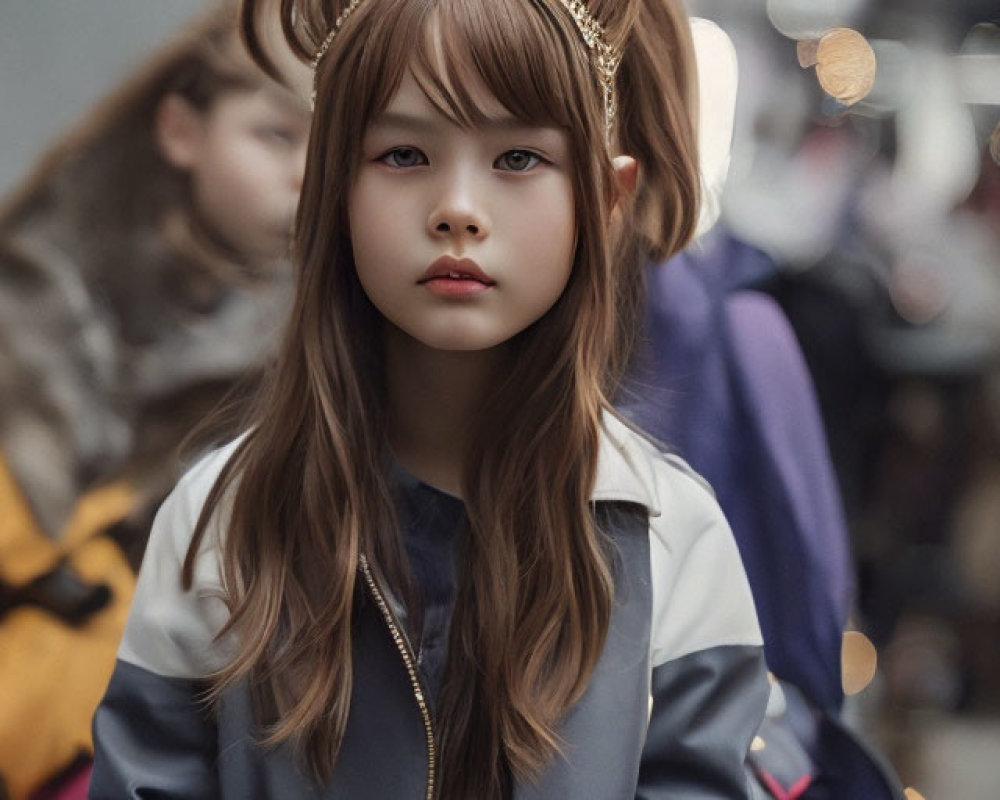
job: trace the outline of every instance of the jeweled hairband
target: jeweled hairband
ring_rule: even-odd
[[[591,61],[602,90],[605,115],[605,139],[610,142],[616,113],[615,77],[621,60],[621,54],[607,43],[604,30],[600,23],[592,16],[583,0],[558,0],[570,14],[592,56]],[[329,32],[317,51],[312,62],[313,74],[313,88],[311,98],[311,104],[314,111],[317,92],[316,82],[318,68],[340,30],[347,20],[364,0],[352,0],[337,17]]]

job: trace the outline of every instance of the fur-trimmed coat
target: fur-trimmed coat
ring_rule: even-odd
[[[274,345],[291,298],[291,270],[283,268],[263,277],[216,275],[179,257],[152,231],[135,231],[127,247],[107,248],[107,252],[88,252],[72,222],[44,206],[0,238],[0,452],[46,534],[56,539],[80,494],[95,483],[125,476],[149,502],[159,502],[180,475],[177,446],[239,380],[253,378]]]

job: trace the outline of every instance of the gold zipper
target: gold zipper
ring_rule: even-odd
[[[405,633],[397,622],[383,595],[374,577],[366,556],[362,553],[359,557],[360,566],[370,592],[389,629],[391,635],[404,663],[424,725],[427,746],[428,772],[426,791],[426,800],[434,800],[436,773],[436,744],[431,715],[420,679],[411,647]]]

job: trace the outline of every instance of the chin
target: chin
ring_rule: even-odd
[[[409,335],[424,346],[431,349],[448,352],[476,352],[490,350],[507,342],[508,338],[497,335],[490,335],[480,331],[446,331],[442,332],[419,332],[425,335],[418,335],[413,331]]]
[[[437,350],[448,352],[479,352],[493,349],[503,343],[502,341],[490,340],[484,341],[472,338],[462,338],[444,337],[442,338],[422,342],[428,347]]]

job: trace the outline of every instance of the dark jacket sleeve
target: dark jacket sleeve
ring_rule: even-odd
[[[105,696],[95,716],[93,726],[95,757],[89,793],[91,800],[174,798],[186,800],[208,800],[220,797],[216,767],[216,727],[200,698],[198,684],[191,680],[159,676],[119,659]]]
[[[651,690],[652,708],[649,726],[641,763],[636,800],[711,800],[755,798],[745,760],[762,718],[768,695],[768,685],[761,647],[732,645],[717,647],[687,655],[653,669]]]
[[[764,717],[770,691],[761,636],[746,575],[729,526],[707,486],[680,461],[668,456],[661,469],[673,479],[660,481],[660,514],[650,519],[653,592],[650,668],[650,716],[635,797],[639,800],[744,800],[755,797],[746,763],[751,743]]]

